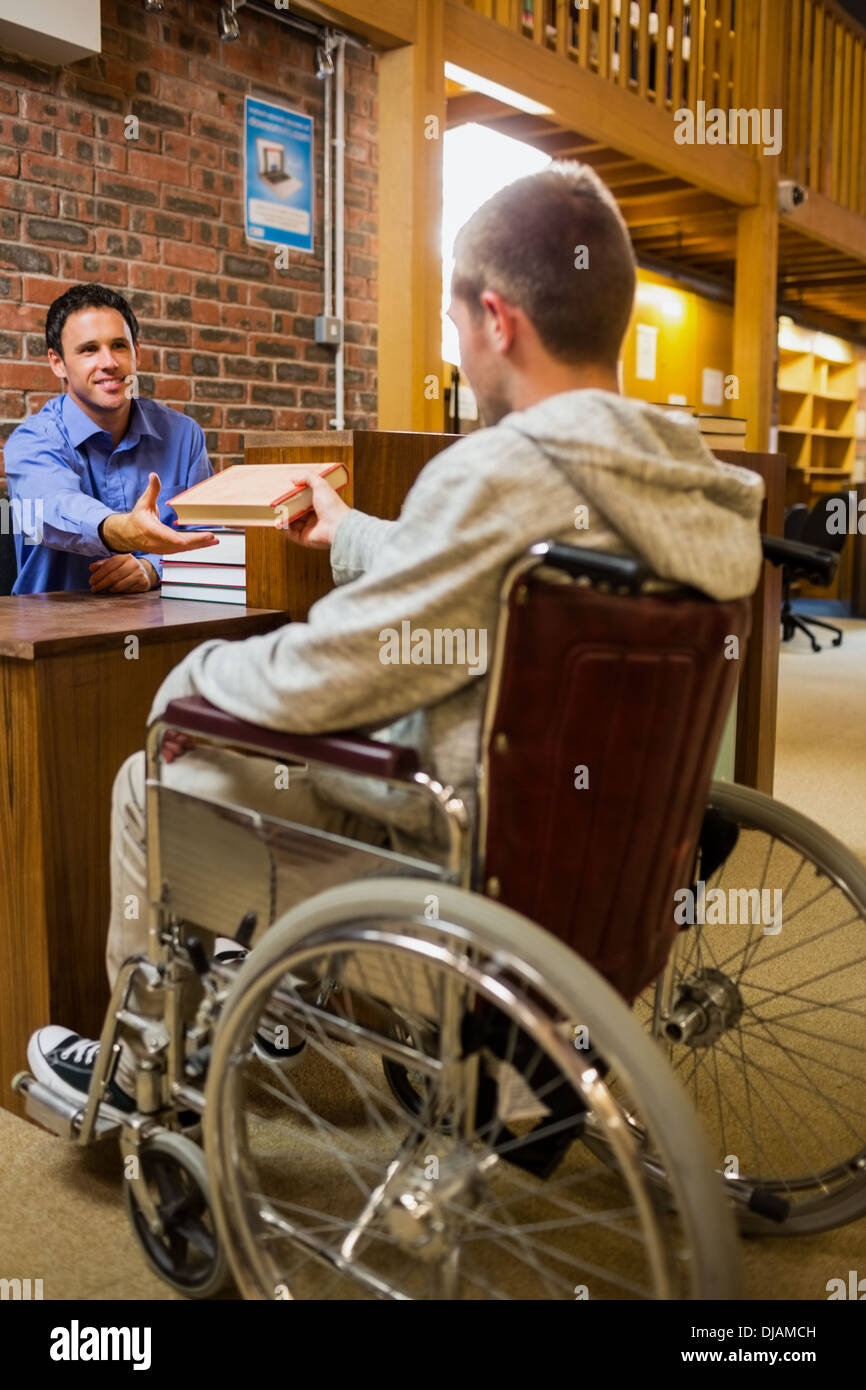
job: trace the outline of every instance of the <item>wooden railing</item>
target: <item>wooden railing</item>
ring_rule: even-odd
[[[724,110],[761,107],[758,66],[762,6],[771,0],[462,0],[468,7],[508,27],[528,41],[543,46],[642,99],[672,111],[687,107],[696,112],[698,100]],[[772,103],[783,111],[781,173],[855,211],[866,214],[866,32],[832,0],[786,0],[773,12],[781,15],[782,32],[771,39],[783,56],[782,96]]]
[[[782,155],[783,174],[851,210],[866,216],[866,31],[830,0],[787,0],[783,105],[786,115],[786,138]]]

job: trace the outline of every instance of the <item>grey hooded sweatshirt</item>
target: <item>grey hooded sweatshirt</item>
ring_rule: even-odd
[[[660,579],[691,585],[719,601],[752,593],[762,562],[758,523],[764,485],[758,474],[717,461],[704,445],[694,420],[594,388],[558,394],[454,443],[426,465],[393,523],[350,510],[339,525],[330,554],[336,588],[310,608],[308,620],[238,642],[215,640],[200,644],[168,677],[154,698],[151,720],[174,698],[195,693],[243,719],[276,729],[308,734],[361,727],[381,739],[418,747],[423,767],[463,798],[473,816],[480,726],[488,681],[481,655],[492,656],[498,618],[499,589],[507,565],[542,538],[642,556]],[[380,818],[421,839],[435,838],[429,806],[399,792],[328,775],[318,785],[327,799]],[[450,661],[444,641],[436,650],[436,631],[464,631],[468,642],[465,665]]]

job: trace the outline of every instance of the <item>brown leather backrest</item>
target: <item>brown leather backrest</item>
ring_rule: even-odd
[[[630,1000],[659,975],[677,930],[673,917],[675,889],[690,886],[707,792],[745,650],[752,612],[748,598],[717,604],[697,596],[620,596],[573,584],[550,583],[537,571],[522,580],[511,594],[502,670],[488,742],[487,821],[484,875],[479,887],[564,939]],[[738,638],[740,659],[726,657],[726,638]]]

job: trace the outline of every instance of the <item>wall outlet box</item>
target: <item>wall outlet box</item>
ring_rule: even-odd
[[[339,317],[320,315],[315,317],[315,341],[318,343],[338,347],[342,341],[342,322]]]

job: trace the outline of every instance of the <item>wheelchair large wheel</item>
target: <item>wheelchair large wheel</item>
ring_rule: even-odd
[[[697,877],[704,882],[702,917],[719,917],[724,904],[726,921],[697,921],[681,930],[662,982],[636,1003],[637,1017],[663,1041],[672,1065],[693,1100],[736,1205],[741,1228],[748,1233],[795,1235],[827,1230],[866,1214],[866,870],[835,838],[796,811],[752,789],[720,782],[711,788],[712,837]],[[759,922],[742,890],[766,892]]]
[[[726,1298],[738,1293],[738,1260],[734,1227],[695,1116],[663,1059],[610,987],[569,949],[525,919],[476,895],[438,884],[438,920],[425,921],[428,880],[377,879],[329,889],[282,918],[249,956],[228,994],[214,1043],[203,1121],[215,1216],[241,1291],[246,1298]],[[255,1057],[251,1042],[264,1013],[307,1033],[306,1066],[289,1074]],[[602,1077],[614,1066],[622,1099],[664,1158],[666,1183],[663,1195],[642,1164],[641,1146]],[[394,1096],[382,1072],[383,1057],[426,1079],[414,1115]],[[586,1124],[607,1149],[601,1163],[583,1136]]]

